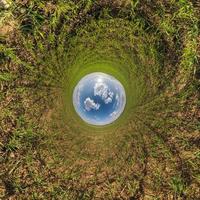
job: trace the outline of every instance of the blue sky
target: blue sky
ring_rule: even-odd
[[[99,72],[95,72],[97,73],[92,73],[82,78],[77,85],[74,90],[73,97],[73,104],[76,111],[79,116],[86,122],[90,124],[97,125],[104,125],[109,124],[116,120],[120,116],[124,109],[126,102],[126,98],[125,91],[121,83],[113,77],[109,75]]]

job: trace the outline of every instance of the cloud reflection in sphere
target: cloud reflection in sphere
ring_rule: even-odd
[[[104,73],[99,72],[95,72],[87,75],[81,79],[74,89],[73,96],[73,104],[75,109],[77,113],[83,120],[89,124],[96,125],[106,125],[111,123],[115,121],[122,113],[125,107],[126,101],[126,96],[124,88],[120,82],[112,76]]]

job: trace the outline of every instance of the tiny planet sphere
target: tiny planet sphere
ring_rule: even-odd
[[[117,79],[110,75],[100,72],[96,72],[87,75],[82,78],[78,83],[74,89],[73,94],[73,103],[75,110],[82,120],[89,124],[94,125],[101,126],[110,124],[116,120],[123,113],[126,103],[126,97],[125,90],[123,86]]]

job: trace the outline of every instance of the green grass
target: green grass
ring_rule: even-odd
[[[199,141],[199,82],[197,73],[199,66],[199,25],[198,4],[194,4],[190,1],[160,1],[125,0],[105,1],[95,0],[61,1],[43,1],[36,0],[27,2],[14,0],[9,8],[0,10],[0,188],[0,199],[61,199],[65,200],[118,199],[182,199],[195,200],[199,199],[200,170]],[[86,124],[77,116],[72,104],[72,95],[74,86],[85,75],[95,71],[100,71],[113,75],[123,83],[127,96],[127,104],[123,115],[111,125],[99,128]]]

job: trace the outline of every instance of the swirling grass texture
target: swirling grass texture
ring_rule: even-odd
[[[4,1],[0,0],[0,146],[1,150],[0,167],[0,199],[23,199],[94,200],[183,200],[200,200],[200,139],[199,84],[200,72],[199,68],[200,48],[199,26],[200,22],[200,1],[172,0],[168,1],[158,0],[60,0],[49,1],[30,0]],[[99,127],[86,124],[75,112],[72,101],[73,89],[82,77],[92,72],[102,72],[112,75],[122,83],[126,91],[127,102],[124,112],[113,124]]]

